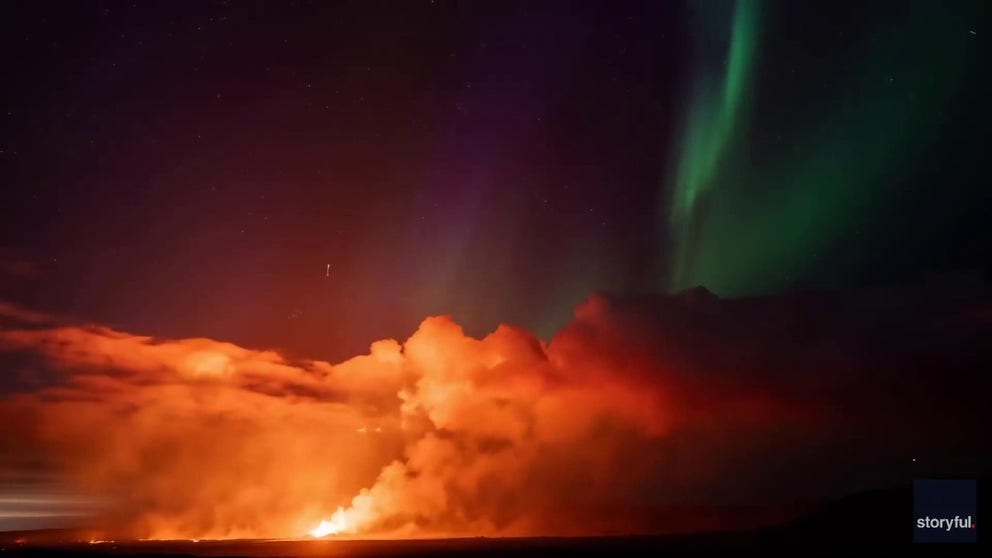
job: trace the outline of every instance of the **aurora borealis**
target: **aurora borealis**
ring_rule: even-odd
[[[756,2],[739,2],[733,15],[727,49],[704,61],[691,89],[669,202],[670,250],[669,286],[675,291],[701,284],[723,295],[758,294],[811,284],[849,283],[856,272],[846,266],[871,266],[867,258],[890,265],[888,254],[870,256],[863,243],[879,249],[903,231],[866,231],[875,222],[887,221],[921,185],[912,178],[915,172],[928,172],[925,166],[950,164],[930,158],[938,140],[956,142],[958,119],[967,118],[974,104],[961,111],[960,99],[975,99],[976,76],[967,71],[977,46],[972,27],[983,15],[983,9],[920,3],[902,6],[866,36],[838,34],[858,44],[839,55],[805,61],[789,48],[790,31],[771,33],[786,26],[796,11],[772,4],[764,15]],[[945,190],[950,197],[966,193],[973,185],[954,183],[924,187]],[[812,74],[824,93],[802,88],[803,76]],[[803,18],[795,17],[792,34],[803,33]],[[933,215],[920,214],[921,227],[931,227]]]
[[[351,4],[296,5],[221,3],[172,10],[163,6],[18,4],[8,10],[6,46],[30,55],[5,62],[7,135],[0,161],[8,219],[0,232],[4,297],[25,305],[163,335],[197,334],[332,358],[355,354],[371,339],[407,333],[425,316],[449,313],[477,336],[504,322],[524,325],[548,339],[590,292],[670,292],[701,285],[725,297],[821,286],[842,288],[924,278],[934,273],[987,274],[988,249],[975,243],[989,223],[980,137],[988,121],[988,77],[979,67],[987,52],[983,3],[886,5],[747,2],[502,5],[423,2],[383,11]],[[343,317],[351,326],[318,334],[324,321]]]
[[[174,540],[177,555],[207,539],[291,539],[321,554],[345,538],[373,540],[514,537],[700,536],[727,531],[807,542],[864,535],[849,524],[863,522],[877,541],[899,535],[899,511],[838,513],[866,494],[899,506],[914,478],[986,478],[992,471],[987,394],[992,387],[992,210],[987,139],[992,125],[989,4],[986,0],[885,2],[748,0],[656,1],[259,0],[62,2],[17,0],[0,6],[0,212],[0,553],[44,544],[36,530],[77,546]]]
[[[719,182],[733,180],[724,169],[731,165],[725,160],[732,156],[731,147],[745,136],[742,126],[742,105],[746,106],[749,84],[752,77],[759,21],[756,0],[737,3],[732,18],[728,51],[720,56],[725,61],[725,74],[719,77],[714,84],[701,80],[692,91],[676,177],[672,192],[671,210],[668,216],[673,238],[672,266],[669,271],[672,288],[678,290],[699,285],[715,288],[712,277],[706,276],[705,270],[697,270],[696,260],[705,256],[699,253],[706,249],[699,236],[706,233],[708,214],[708,198],[723,197],[723,192],[713,192]]]

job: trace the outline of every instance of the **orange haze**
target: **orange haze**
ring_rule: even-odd
[[[338,364],[287,358],[275,352],[252,350],[208,339],[159,340],[99,327],[32,322],[0,331],[0,351],[21,356],[54,375],[46,384],[0,394],[0,421],[4,425],[0,471],[27,464],[44,469],[87,497],[101,498],[88,521],[100,525],[105,536],[159,538],[302,537],[308,534],[389,537],[606,533],[691,529],[715,526],[662,510],[726,499],[736,481],[765,467],[768,455],[787,454],[858,413],[856,406],[841,414],[784,379],[741,373],[741,346],[726,358],[718,346],[706,345],[704,364],[690,360],[657,325],[625,320],[604,297],[595,296],[577,309],[573,322],[546,344],[520,328],[504,326],[482,339],[470,338],[450,317],[428,317],[405,343],[389,340],[373,342],[369,353]],[[817,393],[845,388],[842,383],[817,386]],[[827,364],[844,367],[842,355]],[[734,374],[705,371],[732,368]]]

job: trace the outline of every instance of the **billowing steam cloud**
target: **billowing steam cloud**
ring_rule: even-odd
[[[64,325],[5,305],[0,347],[7,363],[0,402],[0,472],[44,471],[95,503],[84,520],[115,536],[158,538],[299,537],[309,533],[383,537],[659,532],[734,526],[774,519],[796,501],[813,500],[919,473],[922,464],[962,473],[984,465],[972,457],[989,454],[980,417],[989,413],[974,394],[989,383],[974,371],[990,361],[979,340],[991,330],[987,295],[928,304],[928,320],[921,322],[921,301],[896,304],[848,298],[814,297],[721,301],[702,291],[677,297],[626,299],[595,296],[577,308],[574,320],[547,344],[518,328],[503,326],[481,340],[468,337],[449,317],[428,318],[404,344],[389,339],[372,344],[370,353],[339,364],[294,359],[206,339],[160,340],[93,326]]]

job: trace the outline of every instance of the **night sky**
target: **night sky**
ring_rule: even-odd
[[[679,1],[115,2],[6,2],[0,10],[0,531],[53,527],[95,529],[70,540],[598,535],[748,529],[798,517],[801,509],[917,478],[987,478],[992,467],[988,394],[992,387],[992,206],[987,153],[992,125],[988,2]]]
[[[203,336],[330,360],[364,352],[372,339],[407,336],[427,315],[450,314],[472,334],[483,334],[502,322],[520,324],[547,339],[591,292],[662,293],[702,284],[724,298],[814,287],[848,288],[919,281],[945,271],[989,277],[992,196],[988,187],[989,16],[986,2],[744,2],[424,2],[8,2],[0,10],[3,91],[0,106],[0,298],[34,309],[163,337]]]

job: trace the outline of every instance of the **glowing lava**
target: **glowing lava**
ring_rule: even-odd
[[[335,513],[331,516],[330,520],[322,520],[317,527],[308,533],[315,538],[321,538],[329,535],[333,535],[345,532],[350,527],[347,515],[343,508],[339,507]]]

